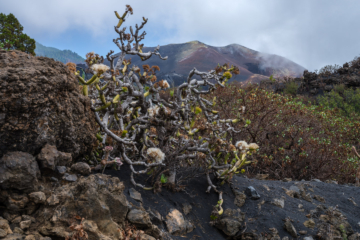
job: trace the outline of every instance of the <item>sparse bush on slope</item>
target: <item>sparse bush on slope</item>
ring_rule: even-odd
[[[334,179],[340,182],[354,182],[356,169],[359,165],[351,151],[351,145],[357,144],[360,137],[360,117],[351,119],[344,117],[338,109],[329,110],[323,107],[304,103],[309,100],[299,97],[295,98],[274,93],[270,90],[262,89],[255,85],[243,89],[230,85],[221,91],[215,90],[214,95],[217,99],[216,108],[219,112],[221,118],[233,118],[239,113],[239,106],[244,106],[247,110],[243,117],[250,120],[251,124],[244,130],[232,136],[233,139],[242,139],[259,144],[260,149],[250,157],[253,162],[247,169],[250,177],[260,173],[268,173],[272,179],[282,179],[286,177],[300,180],[305,179],[318,178],[323,180],[328,179]]]
[[[340,66],[335,64],[334,66],[332,65],[327,65],[320,69],[318,74],[322,76],[328,76],[332,74],[337,73],[337,71],[340,67]]]
[[[343,85],[338,85],[330,92],[318,97],[317,99],[318,103],[326,108],[332,109],[337,108],[344,117],[349,117],[360,116],[360,88],[356,89],[345,89]]]
[[[111,55],[114,51],[110,51],[106,56],[110,63],[110,68],[102,63],[104,59],[95,53],[88,53],[86,61],[93,74],[92,78],[88,80],[83,79],[76,70],[75,64],[68,63],[69,68],[77,75],[84,95],[92,99],[92,108],[100,127],[97,137],[104,147],[101,166],[113,165],[119,167],[124,162],[130,165],[131,173],[131,182],[136,186],[149,190],[160,191],[163,184],[167,184],[178,190],[177,177],[185,170],[201,168],[205,175],[208,183],[207,193],[212,189],[219,193],[219,198],[222,202],[221,193],[212,182],[214,177],[218,178],[224,183],[229,180],[250,162],[246,160],[246,155],[259,147],[255,143],[249,144],[243,141],[228,141],[226,136],[234,135],[246,122],[241,116],[246,111],[243,107],[242,112],[231,118],[221,119],[217,111],[213,110],[216,100],[208,100],[203,97],[220,88],[224,88],[224,84],[231,78],[233,74],[238,74],[239,70],[236,66],[218,65],[215,69],[208,72],[200,72],[195,68],[190,71],[187,81],[172,91],[166,99],[161,98],[160,92],[170,87],[167,81],[162,80],[158,81],[154,72],[160,70],[158,66],[142,65],[142,69],[137,66],[130,66],[132,58],[124,59],[127,54],[139,56],[144,61],[155,55],[164,60],[168,59],[158,52],[159,46],[151,52],[143,53],[140,41],[144,39],[146,33],[138,34],[148,20],[143,17],[143,21],[140,26],[136,25],[136,31],[130,26],[130,33],[126,33],[126,28],[119,29],[128,13],[132,13],[132,8],[127,4],[125,13],[121,16],[115,12],[119,22],[114,30],[119,34],[119,38],[113,40],[121,51],[118,61],[114,66],[115,57]],[[154,181],[149,187],[137,181],[135,176],[140,174],[151,174]],[[221,205],[217,204],[215,213],[222,214]],[[195,75],[201,76],[201,80],[191,79]],[[200,90],[204,86],[209,90]],[[227,158],[221,158],[224,153]]]
[[[297,92],[298,86],[295,82],[292,81],[285,84],[284,92],[285,94],[289,94],[295,96]]]

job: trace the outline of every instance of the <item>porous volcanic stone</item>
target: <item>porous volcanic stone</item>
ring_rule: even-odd
[[[21,229],[24,229],[22,230],[29,228],[31,224],[31,220],[28,220],[20,222],[20,224],[19,224]]]
[[[292,224],[291,221],[285,221],[284,226],[284,227],[287,231],[288,232],[289,232],[292,237],[297,238],[297,232],[295,228]]]
[[[36,240],[35,236],[33,235],[27,235],[25,238],[25,240]]]
[[[6,189],[10,188],[20,190],[26,190],[30,191],[34,188],[34,184],[36,184],[37,180],[40,176],[40,172],[38,164],[33,156],[28,153],[22,152],[9,152],[0,159],[0,188]]]
[[[235,195],[234,204],[239,207],[242,207],[245,203],[246,199],[246,195],[242,192],[238,191],[234,189],[233,190],[233,191]]]
[[[14,234],[10,234],[6,236],[7,237],[1,240],[20,240],[24,239],[25,236],[21,234],[17,233],[12,233]]]
[[[29,196],[30,200],[37,204],[41,203],[45,203],[46,199],[46,197],[45,193],[41,192],[33,192],[29,194]]]
[[[65,166],[57,166],[57,172],[62,175],[66,173],[67,169]]]
[[[74,164],[71,166],[71,170],[82,175],[89,175],[91,173],[91,169],[89,165],[87,163],[81,162],[77,162],[79,163]]]
[[[176,209],[171,209],[169,214],[166,216],[166,220],[165,221],[168,231],[172,234],[180,234],[186,231],[186,223],[184,218],[182,214]]]
[[[140,227],[150,227],[151,225],[150,217],[149,216],[147,212],[139,209],[131,209],[128,214],[127,217],[127,218],[131,223],[135,224]]]
[[[7,232],[5,230],[1,229],[0,230],[0,238],[4,238],[7,234]]]
[[[47,143],[55,146],[59,151],[70,152],[74,158],[87,153],[92,149],[96,139],[95,134],[97,130],[96,120],[90,109],[90,98],[83,96],[80,91],[78,81],[73,73],[62,63],[46,57],[35,57],[23,52],[16,50],[0,50],[0,133],[1,137],[0,152],[0,158],[7,152],[16,151],[27,152],[34,155],[38,154],[42,148]]]
[[[117,178],[101,174],[93,174],[86,177],[80,176],[76,182],[69,182],[63,185],[52,188],[51,195],[47,199],[45,203],[40,205],[37,210],[34,222],[31,216],[22,215],[22,221],[28,221],[33,222],[30,227],[25,233],[28,234],[34,234],[31,229],[36,229],[42,236],[51,236],[51,239],[65,239],[69,226],[68,220],[70,216],[77,216],[84,218],[83,223],[84,230],[89,234],[89,240],[94,239],[124,239],[122,232],[119,230],[124,223],[129,210],[131,206],[123,193],[125,187],[123,183]],[[36,240],[41,238],[36,236]]]
[[[244,219],[245,219],[245,213],[242,213],[240,209],[226,209],[222,215],[221,216],[218,222],[216,222],[215,226],[219,229],[223,231],[227,236],[235,236],[236,233],[242,228]]]
[[[46,144],[41,150],[41,152],[37,155],[37,159],[41,168],[49,169],[51,170],[55,170],[58,165],[63,166],[71,162],[72,158],[70,153],[61,152],[57,150],[56,146],[50,145],[51,144]]]
[[[9,225],[9,222],[7,220],[3,219],[0,216],[0,229],[4,230],[6,234],[2,233],[2,235],[12,234],[13,233]]]
[[[75,174],[71,174],[65,173],[63,177],[63,179],[70,182],[74,182],[77,181],[77,176]]]

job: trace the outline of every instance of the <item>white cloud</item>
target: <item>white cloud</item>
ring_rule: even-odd
[[[236,43],[257,51],[279,55],[287,58],[311,70],[318,69],[327,64],[342,64],[351,60],[360,53],[360,33],[357,22],[360,17],[360,1],[356,0],[341,1],[335,0],[303,0],[299,1],[291,0],[202,0],[198,1],[192,0],[173,1],[165,0],[135,0],[127,2],[134,8],[134,14],[128,16],[123,26],[130,26],[140,25],[143,15],[150,20],[144,29],[147,33],[143,42],[147,46],[165,45],[171,43],[181,43],[193,40],[198,40],[212,46],[224,46]],[[92,49],[103,52],[112,49],[118,52],[111,40],[116,37],[113,26],[118,23],[114,15],[115,10],[122,14],[127,3],[116,0],[107,0],[99,1],[89,0],[85,1],[65,0],[58,1],[52,0],[12,0],[10,1],[0,1],[1,12],[6,14],[13,13],[24,27],[24,32],[36,40],[40,38],[45,46],[60,47],[51,45],[61,38],[68,37],[72,39],[69,48],[83,56]],[[83,36],[75,35],[81,31]],[[88,52],[85,48],[91,48]]]

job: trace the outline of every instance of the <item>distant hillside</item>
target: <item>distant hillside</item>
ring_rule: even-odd
[[[36,46],[35,50],[36,56],[45,56],[64,63],[71,62],[78,64],[79,63],[84,63],[85,59],[81,57],[76,53],[69,50],[61,50],[51,47],[47,47],[37,42],[35,42]]]
[[[258,52],[237,44],[233,44],[223,47],[215,47],[207,45],[198,41],[192,41],[187,43],[177,44],[171,44],[160,46],[159,52],[163,57],[168,56],[168,60],[161,60],[155,55],[143,62],[137,55],[127,55],[126,59],[131,58],[132,65],[141,66],[145,64],[151,65],[159,65],[160,71],[156,74],[159,79],[165,79],[176,85],[183,83],[186,79],[190,71],[195,67],[200,71],[207,71],[215,68],[219,62],[220,65],[227,63],[238,66],[240,70],[240,74],[231,79],[242,82],[248,80],[253,82],[257,82],[263,79],[267,79],[272,74],[277,78],[289,75],[296,77],[301,77],[305,68],[283,57],[275,55]],[[153,51],[154,47],[144,47],[143,52]],[[109,65],[109,63],[105,57],[104,64]],[[120,55],[118,53],[114,55]]]

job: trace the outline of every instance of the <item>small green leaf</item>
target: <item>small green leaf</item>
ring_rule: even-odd
[[[163,173],[161,176],[160,182],[161,180],[161,183],[165,184],[166,182],[167,184],[167,179]]]

